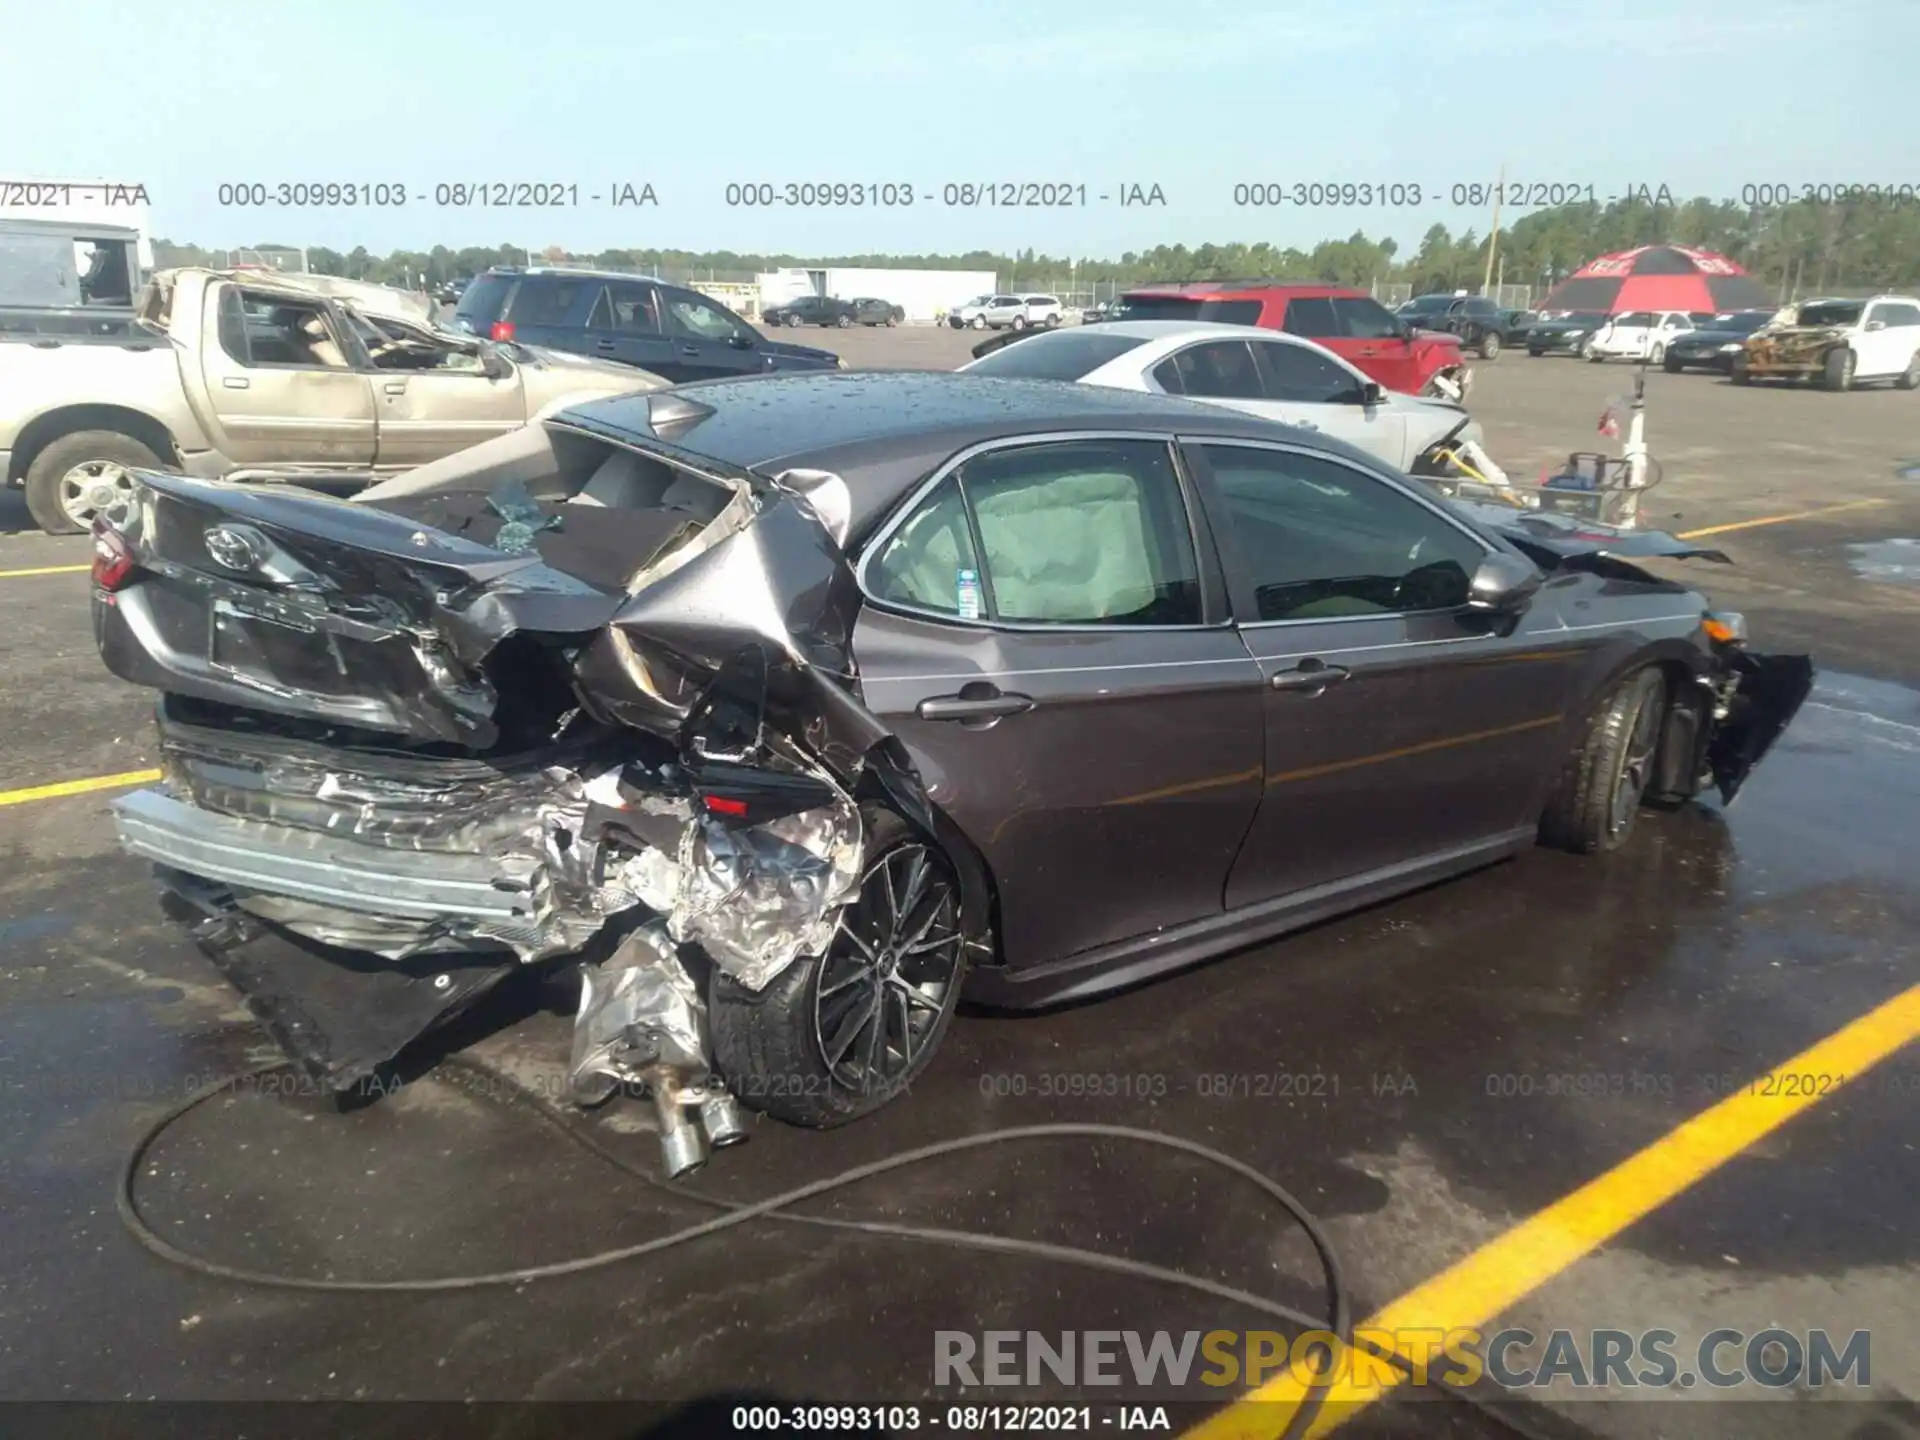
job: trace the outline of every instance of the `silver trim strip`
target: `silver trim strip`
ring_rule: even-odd
[[[189,873],[223,883],[373,915],[425,919],[456,917],[524,923],[532,918],[533,900],[529,880],[503,874],[497,861],[484,856],[389,850],[311,831],[217,814],[182,802],[158,790],[145,789],[121,797],[111,803],[122,845],[130,852]]]

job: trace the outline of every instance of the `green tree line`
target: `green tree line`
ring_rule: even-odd
[[[675,275],[738,275],[789,267],[889,267],[994,271],[1009,285],[1028,280],[1132,283],[1268,276],[1349,284],[1409,283],[1418,291],[1479,288],[1487,271],[1490,238],[1470,228],[1457,235],[1436,222],[1409,256],[1391,238],[1372,239],[1363,232],[1320,242],[1311,249],[1242,242],[1160,246],[1111,258],[1073,258],[1024,250],[1016,253],[799,255],[618,248],[587,255],[552,246],[535,253],[513,245],[396,251],[380,257],[362,247],[346,252],[308,247],[309,268],[320,273],[391,284],[444,283],[498,264],[565,263]],[[1653,243],[1673,243],[1723,252],[1780,295],[1817,293],[1831,288],[1908,287],[1920,280],[1920,202],[1873,197],[1757,208],[1702,198],[1658,204],[1644,197],[1603,204],[1581,203],[1536,211],[1499,230],[1495,271],[1507,282],[1544,287],[1598,255]],[[227,253],[159,239],[154,245],[158,265],[225,264]]]

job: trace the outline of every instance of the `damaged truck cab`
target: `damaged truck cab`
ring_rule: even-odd
[[[97,526],[93,596],[97,643],[114,674],[156,690],[164,783],[114,803],[124,845],[157,865],[166,901],[305,1070],[347,1090],[521,966],[581,962],[572,1074],[582,1104],[640,1085],[653,1094],[670,1172],[744,1135],[740,1105],[800,1124],[835,1125],[885,1104],[927,1065],[963,994],[1028,1007],[1106,990],[1509,854],[1547,833],[1580,850],[1620,844],[1641,799],[1684,799],[1710,778],[1729,799],[1806,695],[1809,662],[1747,653],[1737,622],[1632,564],[1632,553],[1703,554],[1680,542],[1456,506],[1346,447],[1214,407],[1116,391],[964,376],[830,374],[714,382],[593,403],[379,484],[353,500],[143,472],[123,524]],[[1332,466],[1288,522],[1351,556],[1292,588],[1252,584],[1246,488],[1232,457]],[[1432,561],[1402,578],[1360,572],[1405,549],[1408,524],[1430,531]],[[1394,508],[1384,551],[1362,532],[1360,503]],[[1303,731],[1303,704],[1344,719]]]

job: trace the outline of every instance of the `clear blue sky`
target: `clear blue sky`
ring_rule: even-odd
[[[1241,240],[1303,245],[1358,229],[1412,243],[1434,221],[1486,230],[1487,213],[1454,208],[1444,188],[1496,175],[1594,185],[1602,198],[1632,183],[1736,197],[1744,182],[1920,182],[1920,138],[1913,115],[1920,0],[1160,0],[749,0],[712,4],[399,0],[182,0],[179,4],[0,0],[8,66],[0,177],[104,177],[146,184],[157,235],[213,246],[271,242],[371,249],[501,243],[591,251],[619,245],[811,253],[999,249],[1103,256],[1162,243]],[[403,210],[235,210],[216,203],[221,181],[391,181],[415,192]],[[936,198],[903,210],[729,209],[728,181],[905,182]],[[1249,210],[1233,205],[1236,181],[1415,182],[1430,192],[1419,209]],[[1159,184],[1166,206],[951,210],[937,203],[944,183],[999,180],[1085,183],[1090,196]],[[578,183],[579,207],[539,211],[436,208],[436,183],[491,180]],[[654,185],[658,207],[619,211],[585,199],[619,181]]]

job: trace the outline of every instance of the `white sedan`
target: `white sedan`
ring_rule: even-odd
[[[1481,427],[1455,402],[1388,391],[1338,355],[1306,339],[1261,327],[1179,321],[1120,321],[986,341],[961,372],[1072,381],[1114,388],[1185,396],[1320,432],[1353,445],[1396,469],[1414,473],[1435,473],[1424,458],[1442,444],[1463,451],[1471,464],[1496,484],[1506,480],[1484,455]]]
[[[1609,359],[1644,359],[1653,364],[1662,364],[1668,344],[1713,321],[1713,314],[1675,311],[1631,311],[1617,314],[1595,331],[1588,343],[1586,354],[1596,364]]]

